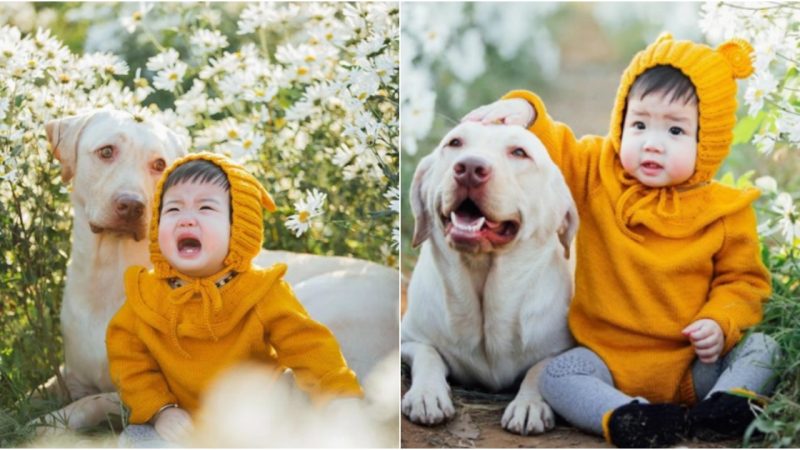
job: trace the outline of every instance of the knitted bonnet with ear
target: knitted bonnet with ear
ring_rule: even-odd
[[[736,95],[737,88],[736,79],[748,77],[754,71],[750,57],[753,50],[749,43],[740,39],[732,39],[713,49],[706,45],[682,40],[674,40],[670,33],[662,33],[656,41],[635,56],[623,74],[617,94],[611,118],[610,134],[615,150],[619,152],[624,113],[630,89],[635,80],[646,70],[659,65],[668,65],[680,70],[693,83],[698,97],[699,137],[695,173],[683,184],[691,185],[708,181],[713,178],[729,151],[732,140],[737,108]]]
[[[157,184],[150,228],[150,252],[155,274],[160,278],[170,278],[184,276],[172,268],[159,249],[158,232],[163,185],[171,172],[184,163],[195,160],[206,160],[220,167],[226,175],[230,184],[231,211],[230,249],[224,261],[226,271],[244,272],[250,269],[252,261],[261,249],[263,237],[263,207],[272,213],[276,207],[271,197],[259,181],[242,167],[224,156],[207,152],[192,153],[177,160],[166,170]]]

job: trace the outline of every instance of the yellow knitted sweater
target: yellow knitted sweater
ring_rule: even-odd
[[[575,294],[569,312],[569,326],[578,343],[596,352],[609,367],[616,387],[628,395],[644,397],[653,402],[695,403],[690,367],[696,355],[691,344],[681,333],[682,328],[699,319],[707,318],[718,322],[725,335],[724,352],[728,352],[741,338],[743,331],[762,319],[762,303],[770,294],[770,277],[760,259],[756,219],[751,203],[760,195],[757,190],[742,191],[724,186],[714,181],[686,188],[628,189],[634,183],[624,173],[618,156],[619,130],[612,130],[609,137],[589,136],[577,139],[568,126],[551,120],[539,96],[527,91],[512,91],[503,98],[524,98],[535,107],[537,115],[531,129],[543,143],[563,173],[576,203],[581,220],[576,242],[577,258]]]
[[[361,390],[354,373],[347,367],[334,337],[326,327],[311,319],[282,277],[286,270],[285,264],[278,264],[269,269],[254,269],[237,275],[219,289],[223,308],[213,317],[210,330],[205,324],[202,301],[190,301],[181,306],[176,331],[182,349],[177,349],[168,337],[173,331],[170,325],[173,305],[164,301],[172,290],[165,280],[161,280],[142,267],[130,267],[125,276],[127,301],[113,319],[108,329],[107,338],[110,372],[124,402],[131,410],[130,423],[145,423],[165,404],[176,403],[191,412],[197,408],[200,396],[219,373],[241,361],[253,360],[265,363],[279,370],[291,367],[299,387],[313,395],[361,395]]]
[[[317,399],[337,395],[358,396],[363,394],[354,372],[348,368],[334,336],[325,326],[311,319],[282,277],[286,271],[286,264],[278,264],[268,269],[261,269],[251,263],[261,248],[263,232],[263,208],[274,210],[274,203],[261,184],[241,167],[219,155],[201,152],[189,155],[177,161],[165,171],[156,189],[150,232],[152,271],[135,265],[125,272],[126,302],[110,322],[106,337],[110,373],[123,401],[130,409],[130,423],[146,423],[164,405],[175,403],[190,412],[196,411],[202,393],[221,371],[245,360],[260,361],[279,370],[291,368],[298,386]],[[189,277],[172,268],[161,253],[158,243],[158,226],[162,187],[169,174],[182,163],[198,159],[210,160],[224,171],[230,183],[231,209],[231,227],[230,246],[222,271],[202,279]],[[228,273],[236,274],[229,282],[218,286],[214,283]],[[173,288],[170,281],[180,280],[184,285]]]

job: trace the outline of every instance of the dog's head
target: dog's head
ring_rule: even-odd
[[[568,257],[569,246],[578,224],[578,216],[570,193],[559,170],[538,138],[522,127],[502,125],[484,125],[473,122],[466,122],[457,126],[447,134],[436,149],[422,160],[417,168],[411,187],[412,208],[416,219],[413,245],[418,246],[434,232],[441,232],[448,244],[456,250],[473,253],[484,253],[502,250],[520,239],[547,239],[557,233]]]
[[[113,110],[99,110],[51,121],[44,126],[54,155],[61,165],[61,176],[64,183],[72,182],[72,198],[76,216],[81,215],[94,233],[107,232],[131,236],[137,241],[143,239],[147,233],[155,186],[164,170],[173,161],[187,152],[185,139],[163,125],[150,121],[137,121],[130,113]]]

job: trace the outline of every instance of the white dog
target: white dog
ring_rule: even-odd
[[[412,384],[402,400],[402,411],[413,423],[436,424],[454,416],[447,376],[464,385],[478,385],[493,391],[511,387],[521,380],[519,392],[503,413],[502,427],[518,434],[541,433],[554,426],[553,412],[540,396],[537,385],[538,375],[549,358],[574,345],[566,321],[573,287],[569,259],[569,246],[579,223],[574,203],[562,176],[539,140],[531,133],[520,127],[469,122],[458,125],[443,139],[440,145],[420,162],[412,182],[411,199],[416,222],[413,245],[424,243],[410,282],[407,311],[402,321],[401,350],[403,360],[412,366]]]
[[[54,155],[61,163],[63,182],[72,182],[71,199],[74,211],[71,252],[61,312],[65,365],[61,374],[73,403],[47,417],[46,423],[76,429],[102,422],[111,413],[120,413],[120,403],[108,372],[105,337],[108,322],[125,300],[123,277],[125,269],[131,265],[150,266],[147,234],[155,186],[165,167],[186,152],[186,145],[178,135],[160,124],[148,121],[140,122],[127,112],[103,110],[52,121],[45,126]],[[374,263],[342,257],[326,257],[285,252],[262,252],[254,263],[264,267],[279,261],[288,263],[287,280],[312,317],[328,326],[337,337],[347,361],[362,380],[375,362],[398,347],[396,336],[399,300],[397,271]],[[55,391],[58,386],[55,378],[47,383],[48,391]]]

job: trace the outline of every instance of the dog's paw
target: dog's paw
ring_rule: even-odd
[[[549,405],[542,400],[531,400],[515,398],[506,408],[501,421],[503,428],[511,432],[525,436],[532,434],[540,434],[555,427],[555,421],[553,412]]]
[[[450,395],[448,386],[424,386],[412,385],[408,392],[403,396],[401,406],[403,414],[407,416],[409,420],[415,423],[427,425],[434,425],[454,417],[455,411]]]

